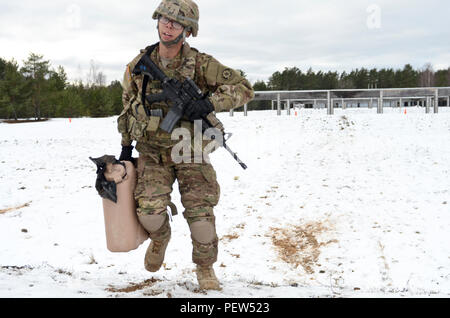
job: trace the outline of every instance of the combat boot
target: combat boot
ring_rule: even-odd
[[[197,269],[196,272],[198,281],[200,288],[200,289],[209,290],[221,290],[219,282],[216,276],[213,268],[212,265],[208,266],[203,266],[197,265]]]
[[[145,267],[147,271],[154,272],[158,271],[161,267],[164,260],[166,248],[167,248],[170,238],[170,233],[168,237],[161,240],[152,240],[146,252],[144,262]]]

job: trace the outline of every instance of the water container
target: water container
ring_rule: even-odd
[[[117,188],[117,204],[110,200],[103,198],[103,203],[105,227],[107,247],[110,252],[128,252],[137,248],[145,241],[149,238],[149,235],[139,222],[136,213],[136,206],[134,196],[134,192],[137,181],[136,170],[133,164],[129,161],[123,161],[125,167],[119,164],[108,164],[104,175],[107,181],[115,181]]]

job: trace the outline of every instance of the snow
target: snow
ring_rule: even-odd
[[[172,238],[167,249],[164,267],[157,274],[144,271],[143,259],[149,240],[130,253],[111,253],[106,248],[102,205],[95,189],[95,166],[88,158],[108,154],[119,155],[120,137],[116,130],[116,117],[99,119],[55,119],[48,122],[10,125],[0,122],[0,210],[20,207],[0,214],[0,297],[308,297],[450,297],[450,291],[450,167],[450,108],[443,107],[438,114],[425,114],[424,108],[385,109],[383,114],[376,114],[376,109],[337,109],[331,117],[323,110],[302,109],[290,115],[276,116],[276,111],[253,111],[245,118],[242,113],[218,114],[228,131],[234,133],[228,144],[250,168],[244,171],[223,148],[211,155],[221,188],[221,200],[215,210],[219,245],[219,258],[214,267],[223,291],[199,291],[191,256],[190,230],[181,214],[172,221]],[[171,198],[183,212],[176,184]]]

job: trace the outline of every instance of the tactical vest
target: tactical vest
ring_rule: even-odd
[[[131,107],[128,118],[128,128],[131,138],[141,143],[147,143],[158,147],[169,148],[175,145],[178,141],[171,140],[171,135],[158,127],[162,119],[160,116],[148,116],[143,106],[143,98],[142,93],[143,87],[146,86],[146,95],[162,93],[161,82],[157,80],[151,80],[145,85],[144,84],[144,75],[134,75],[133,78],[138,90],[138,96],[130,103]],[[182,82],[188,77],[194,80],[195,76],[195,69],[198,51],[189,47],[184,47],[176,58],[165,69],[159,59],[159,55],[157,49],[153,50],[150,57],[167,76],[178,80]],[[166,116],[172,104],[169,102],[157,102],[150,105],[146,101],[146,107],[152,111],[162,110],[163,117]],[[193,124],[186,119],[182,119],[177,126],[187,128],[193,135]],[[131,71],[140,59],[143,54],[147,54],[148,47],[129,65]]]
[[[153,94],[158,94],[162,92],[162,86],[159,80],[146,81],[143,75],[133,75],[131,79],[138,94],[133,96],[122,113],[119,117],[126,116],[127,125],[127,130],[131,138],[137,141],[136,148],[140,153],[149,153],[159,148],[166,157],[170,155],[170,149],[181,141],[179,140],[172,140],[172,135],[159,128],[160,122],[167,114],[172,104],[169,102],[157,102],[150,105],[145,100],[145,105],[150,111],[146,111],[143,106],[145,98],[142,93],[144,86],[146,89],[146,96]],[[174,78],[182,82],[188,77],[196,81],[196,70],[200,66],[196,65],[199,61],[199,55],[198,50],[191,48],[186,43],[178,56],[165,68],[159,59],[159,55],[156,49],[150,54],[151,58],[168,77]],[[207,138],[204,140],[201,129],[194,129],[194,124],[186,118],[182,118],[175,128],[186,128],[183,132],[183,139],[186,140],[186,129],[191,139],[189,140],[191,155],[187,154],[183,151],[183,156],[186,155],[197,160],[199,155],[213,153],[219,146],[218,139],[212,141]],[[148,54],[149,46],[139,54],[128,66],[128,71],[131,78],[131,71],[142,57],[144,54]],[[223,125],[212,113],[208,118],[209,122],[223,133]],[[207,93],[206,80],[200,77],[197,79],[201,84],[198,85],[203,93]],[[213,81],[217,73],[217,65],[213,63],[214,67],[211,68]],[[162,113],[159,116],[155,113]]]

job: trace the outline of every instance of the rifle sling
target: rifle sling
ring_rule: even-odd
[[[146,92],[148,83],[150,79],[148,75],[144,75],[142,86],[142,104],[144,108],[145,109],[146,109],[145,104],[146,106]],[[150,59],[151,57],[151,55],[157,46],[159,46],[159,42],[146,48],[146,52],[145,54],[149,56]]]

